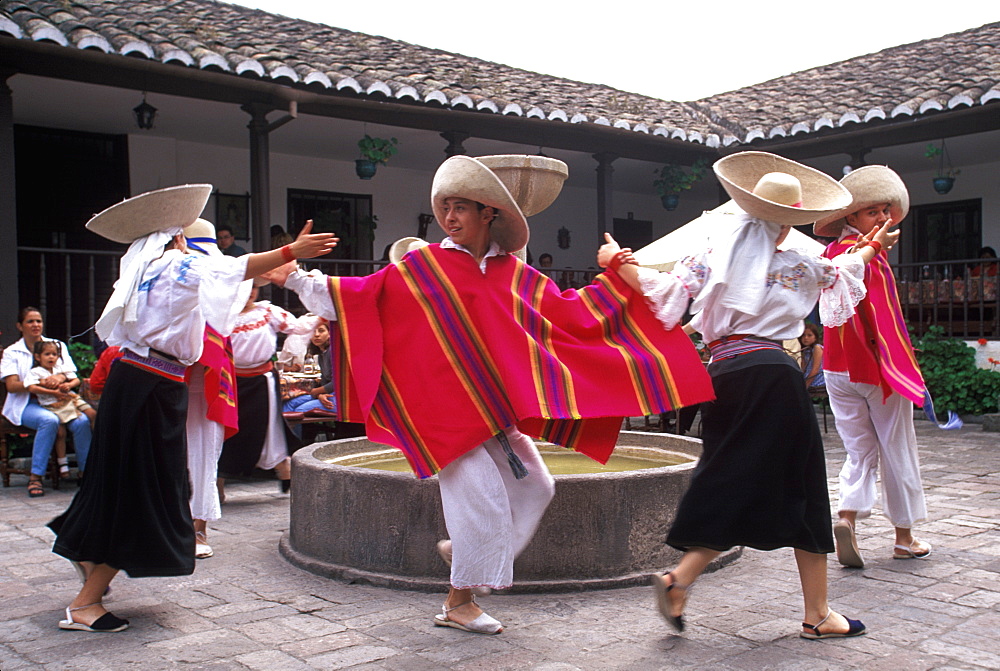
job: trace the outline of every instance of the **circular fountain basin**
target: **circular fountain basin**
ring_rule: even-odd
[[[449,571],[434,548],[437,541],[447,537],[436,478],[417,480],[411,473],[352,465],[395,457],[390,448],[361,437],[305,446],[294,455],[290,526],[279,543],[282,555],[295,566],[329,577],[398,588],[438,591],[447,589]],[[644,461],[659,460],[670,465],[613,472],[555,475],[555,495],[529,547],[516,559],[512,592],[582,590],[646,584],[649,574],[674,566],[682,555],[664,542],[702,446],[699,440],[668,434],[621,432],[615,454]],[[739,547],[722,554],[713,567],[729,563],[740,555]],[[565,449],[541,443],[541,453],[566,454]]]

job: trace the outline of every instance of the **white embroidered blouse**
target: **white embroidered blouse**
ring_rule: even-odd
[[[266,301],[259,301],[251,310],[238,314],[231,336],[235,367],[240,368],[254,368],[268,362],[275,354],[277,333],[303,335],[312,333],[320,317],[308,316],[297,318],[285,310]]]

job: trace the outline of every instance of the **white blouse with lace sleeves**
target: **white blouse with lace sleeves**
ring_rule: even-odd
[[[828,274],[833,277],[826,285],[821,284],[822,291],[819,302],[820,319],[824,326],[837,327],[847,322],[855,313],[855,307],[866,296],[867,290],[864,280],[866,264],[859,253],[845,253],[828,260],[833,271]]]
[[[683,316],[690,300],[690,294],[682,279],[677,275],[640,267],[638,271],[638,278],[641,290],[653,314],[667,330],[674,328]]]
[[[311,333],[318,318],[314,317],[295,318],[292,314],[266,301],[261,301],[256,303],[252,309],[239,315],[231,337],[235,365],[239,368],[253,368],[265,364],[276,354],[276,334],[280,332],[291,334],[304,334]]]

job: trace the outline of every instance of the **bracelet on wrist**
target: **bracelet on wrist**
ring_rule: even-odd
[[[877,255],[881,252],[883,248],[881,243],[876,240],[871,240],[868,244],[875,249],[875,254]]]
[[[612,258],[608,266],[610,270],[617,272],[620,268],[625,262],[626,254],[623,252],[619,252]]]
[[[297,260],[292,250],[290,245],[285,245],[278,250],[280,251],[282,258],[285,263],[291,262]]]

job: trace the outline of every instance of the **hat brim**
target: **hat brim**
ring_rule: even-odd
[[[393,264],[398,264],[407,253],[413,249],[412,245],[419,244],[423,246],[430,244],[421,238],[412,236],[405,237],[393,243],[390,248],[388,253],[389,261]]]
[[[111,206],[93,217],[86,224],[87,229],[112,241],[126,244],[157,231],[185,228],[196,220],[204,209],[213,188],[211,184],[195,184],[170,187],[138,195]]]
[[[890,217],[894,223],[899,223],[907,216],[909,208],[909,195],[905,184],[898,174],[886,166],[871,165],[859,168],[845,175],[840,182],[852,195],[852,201],[846,208],[832,215],[817,221],[814,226],[814,234],[823,237],[838,237],[846,223],[846,215],[851,214],[867,207],[888,202],[890,207]]]
[[[728,194],[742,210],[755,218],[783,225],[799,226],[812,223],[849,205],[851,198],[850,192],[835,180],[820,171],[768,152],[747,151],[738,153],[722,158],[713,165],[713,170]],[[802,207],[781,204],[764,199],[754,194],[753,189],[764,175],[773,172],[787,173],[799,180],[802,190]]]
[[[507,188],[525,217],[533,216],[547,209],[558,196],[568,175],[568,166],[562,161],[553,158],[535,155],[523,155],[505,154],[499,155],[480,156],[475,159],[489,168]]]
[[[477,202],[496,209],[497,215],[490,226],[490,236],[504,251],[510,253],[524,248],[528,244],[529,232],[525,217],[511,194],[502,181],[485,165],[472,157],[464,156],[454,156],[447,159],[438,169],[433,180],[431,194],[433,211],[437,221],[444,231],[444,201],[448,198],[461,198]]]

